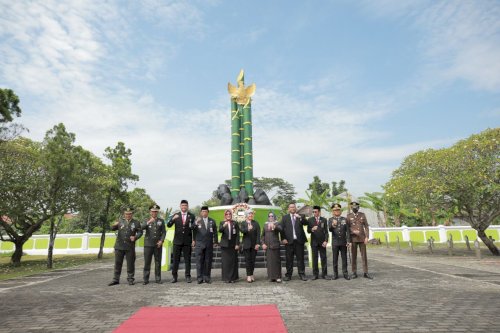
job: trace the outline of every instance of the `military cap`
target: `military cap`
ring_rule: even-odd
[[[350,204],[354,206],[359,206],[359,202],[355,200],[353,200],[353,202],[352,200]]]
[[[124,213],[133,213],[134,211],[133,207],[129,206],[128,206],[124,208]]]
[[[331,206],[332,210],[339,210],[341,209],[341,205],[338,203],[336,203]]]
[[[156,204],[151,205],[149,208],[150,211],[154,211],[158,212],[160,210],[160,206],[155,203]]]

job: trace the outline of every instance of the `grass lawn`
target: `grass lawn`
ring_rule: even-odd
[[[24,255],[21,260],[21,266],[15,267],[9,263],[12,253],[2,253],[0,256],[0,280],[4,280],[24,276],[51,271],[46,267],[47,263],[47,256],[34,256]],[[87,255],[53,255],[53,269],[59,269],[78,266],[84,264],[95,262],[97,262],[97,254],[91,254]],[[114,254],[103,254],[104,261],[114,257]]]

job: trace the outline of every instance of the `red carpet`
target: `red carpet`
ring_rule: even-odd
[[[276,332],[287,332],[284,324],[276,305],[257,305],[255,306],[204,306],[182,307],[144,307],[134,314],[117,328],[114,332],[120,333],[141,332],[153,333],[154,332],[188,332],[192,333],[197,331],[206,333],[215,332],[261,333]]]

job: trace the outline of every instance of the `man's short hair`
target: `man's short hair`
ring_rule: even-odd
[[[313,205],[313,210],[317,210],[321,211],[321,207],[316,205],[314,207]]]
[[[183,200],[182,199],[180,203],[181,205],[184,204],[188,204],[188,201],[184,199]]]
[[[207,206],[202,206],[201,209],[201,211],[205,211],[203,210],[209,211],[209,207]]]

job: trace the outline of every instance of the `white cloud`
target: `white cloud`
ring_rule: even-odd
[[[365,8],[369,14],[396,19],[409,23],[414,30],[420,33],[420,48],[423,57],[421,82],[430,90],[437,85],[458,80],[463,80],[469,83],[474,89],[496,92],[500,91],[500,26],[500,4],[496,1],[411,1],[386,0],[382,1],[364,1]]]
[[[154,36],[147,42],[150,51],[132,55],[132,29],[125,10],[116,3],[93,3],[81,2],[68,4],[55,1],[43,3],[13,2],[9,9],[11,15],[0,16],[0,37],[6,42],[0,43],[0,66],[1,82],[33,98],[33,110],[25,110],[22,120],[31,131],[30,136],[38,140],[56,123],[63,122],[68,130],[75,133],[79,144],[101,156],[105,148],[122,140],[132,151],[133,171],[140,176],[139,187],[144,187],[160,205],[177,207],[179,200],[185,198],[195,205],[208,198],[219,183],[230,177],[230,118],[229,99],[223,85],[208,110],[179,110],[159,104],[152,94],[131,88],[124,79],[137,78],[155,80],[158,69],[168,67],[165,62],[177,48],[168,41],[157,43],[160,37]],[[253,102],[254,144],[254,176],[281,177],[294,184],[301,197],[315,174],[326,180],[346,180],[349,188],[357,194],[377,189],[401,159],[409,153],[436,143],[423,142],[388,148],[378,147],[372,142],[390,135],[370,125],[394,110],[392,100],[368,97],[348,106],[332,98],[332,89],[342,89],[346,76],[339,75],[340,79],[325,76],[299,88],[298,94],[286,89],[286,85],[275,82],[258,88]],[[194,6],[183,2],[143,1],[144,10],[158,26],[168,25],[171,30],[177,25],[195,35],[203,29],[203,13]],[[146,66],[146,74],[138,72]]]

